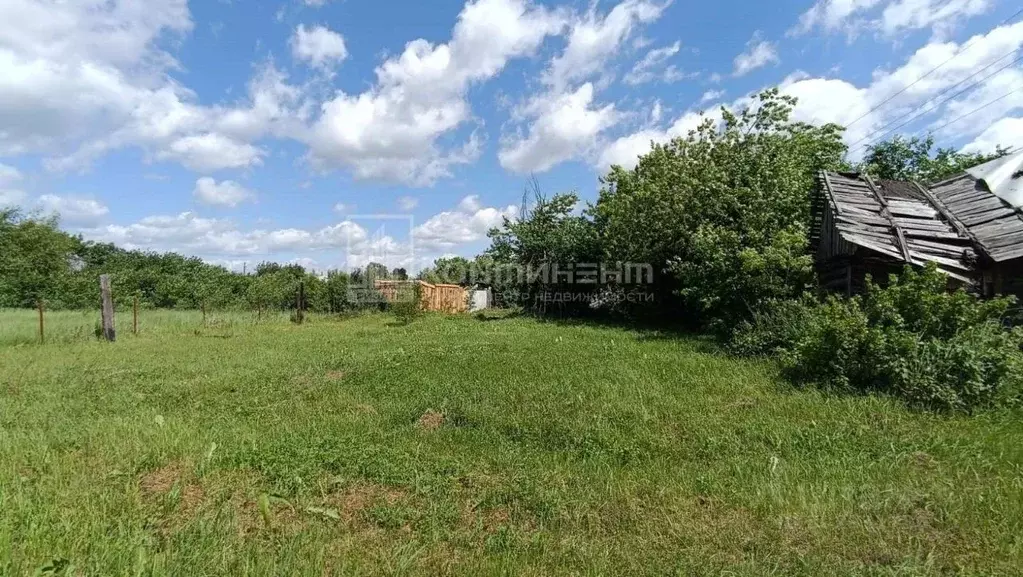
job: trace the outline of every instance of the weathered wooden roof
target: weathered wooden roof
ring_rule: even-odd
[[[820,178],[826,203],[820,204],[831,209],[837,231],[843,240],[901,262],[922,266],[928,262],[933,262],[948,275],[967,282],[972,282],[974,256],[970,237],[943,213],[943,207],[935,206],[926,190],[911,182],[886,181],[875,182],[868,176],[855,173],[824,172]]]
[[[961,224],[989,258],[997,263],[1023,257],[1023,217],[1017,209],[991,192],[984,182],[966,173],[931,186],[930,191],[941,205],[945,207],[955,221]]]

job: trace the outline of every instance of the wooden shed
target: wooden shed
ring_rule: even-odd
[[[953,178],[929,186],[937,206],[950,215],[950,219],[969,237],[978,254],[977,275],[983,295],[1010,294],[1023,298],[1023,214],[1020,209],[1023,199],[1023,150],[972,168]]]
[[[890,181],[875,181],[867,174],[821,172],[812,205],[813,227],[810,240],[822,286],[826,289],[850,294],[862,292],[867,274],[882,283],[890,274],[901,272],[907,263],[920,267],[931,261],[956,284],[973,285],[976,277],[975,263],[976,257],[971,238],[934,199],[930,191],[914,182]]]
[[[375,288],[382,293],[387,302],[394,302],[400,297],[402,289],[417,284],[422,287],[422,305],[424,310],[440,312],[455,313],[467,312],[468,304],[468,298],[466,289],[460,285],[450,284],[434,284],[419,280],[404,281],[392,280],[377,280],[374,284]]]

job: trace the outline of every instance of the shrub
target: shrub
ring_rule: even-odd
[[[403,325],[408,325],[415,321],[422,313],[422,284],[415,282],[408,286],[402,286],[397,293],[395,301],[391,305],[391,309],[398,322]]]
[[[948,292],[947,278],[932,266],[920,272],[909,269],[900,277],[892,276],[888,287],[882,288],[868,281],[867,294],[849,299],[831,297],[821,304],[808,299],[776,303],[733,332],[732,350],[746,354],[779,353],[785,374],[799,382],[813,382],[836,388],[894,394],[916,405],[942,409],[967,411],[990,406],[1018,403],[1023,395],[1022,330],[1007,328],[1002,321],[1015,301],[1012,297],[982,301],[962,290]]]

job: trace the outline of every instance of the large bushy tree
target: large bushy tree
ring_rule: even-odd
[[[650,263],[661,274],[658,278],[661,303],[673,293],[686,316],[710,324],[732,325],[766,300],[793,296],[804,290],[812,280],[812,262],[806,251],[811,193],[818,170],[840,167],[845,150],[841,127],[832,124],[816,126],[790,120],[795,100],[772,89],[757,95],[746,108],[734,112],[723,108],[720,123],[709,118],[688,134],[664,144],[655,144],[632,171],[615,166],[603,180],[604,186],[593,212],[607,260]]]

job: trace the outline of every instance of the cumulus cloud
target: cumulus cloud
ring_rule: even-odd
[[[585,83],[574,92],[562,94],[549,94],[535,98],[525,106],[525,113],[535,118],[525,136],[507,138],[498,153],[501,166],[519,173],[542,172],[561,162],[590,153],[596,144],[597,135],[613,124],[618,115],[613,104],[601,106],[594,105],[594,88],[592,83]]]
[[[708,90],[702,94],[698,104],[705,104],[719,99],[725,95],[725,91],[721,90]]]
[[[237,182],[230,180],[225,180],[218,183],[215,179],[208,177],[202,177],[196,181],[193,196],[202,203],[210,205],[229,207],[235,207],[244,202],[252,200],[255,195]]]
[[[48,194],[38,197],[37,206],[45,213],[58,215],[64,224],[77,225],[93,225],[102,220],[109,212],[108,207],[93,199],[77,197],[67,197]]]
[[[741,77],[759,68],[772,64],[776,64],[780,62],[775,46],[770,42],[761,39],[758,31],[753,37],[747,45],[747,50],[734,58],[734,66],[733,75],[736,77]]]
[[[998,146],[1007,147],[1014,147],[1014,151],[1023,148],[1023,117],[1009,117],[1003,118],[992,124],[972,141],[963,147],[963,152],[993,152]]]
[[[382,179],[414,184],[429,184],[448,174],[453,166],[473,161],[479,154],[481,142],[475,133],[452,145],[439,143],[442,136],[450,135],[470,121],[473,116],[465,93],[471,85],[492,78],[502,70],[509,60],[533,54],[547,36],[560,32],[565,23],[562,15],[524,0],[475,0],[466,4],[459,16],[449,42],[436,45],[422,38],[409,42],[401,54],[388,59],[376,69],[376,83],[368,90],[359,94],[341,93],[324,103],[310,133],[302,138],[310,145],[310,159],[314,166],[324,169],[347,168],[359,179]]]
[[[0,155],[46,154],[46,166],[53,169],[81,168],[107,152],[126,147],[140,147],[150,160],[179,162],[200,172],[257,165],[263,153],[252,141],[267,135],[287,133],[277,125],[298,115],[298,91],[284,83],[283,77],[271,64],[264,67],[250,85],[247,99],[233,106],[207,106],[199,104],[195,93],[170,78],[168,72],[179,65],[162,47],[168,39],[188,33],[193,28],[186,0],[39,3],[31,0],[11,0],[4,3],[5,29],[18,33],[0,35],[0,121]]]
[[[969,18],[987,12],[994,4],[994,0],[818,0],[813,6],[802,15],[792,34],[804,34],[818,28],[828,31],[842,31],[852,36],[863,30],[873,30],[888,37],[903,31],[929,28],[939,35],[943,34]]]
[[[472,195],[464,198],[454,210],[439,213],[414,229],[413,234],[417,247],[429,251],[449,250],[460,245],[464,245],[482,240],[490,229],[501,226],[504,218],[513,219],[518,217],[518,207],[511,205],[504,208],[483,207],[478,196]]]
[[[323,67],[339,63],[348,57],[348,53],[344,39],[341,34],[335,32],[324,26],[320,25],[308,29],[303,25],[298,25],[291,39],[292,54],[297,59],[307,62],[316,67]]]
[[[558,90],[562,89],[572,81],[580,81],[601,72],[605,63],[618,52],[623,43],[639,25],[651,22],[660,17],[668,3],[658,3],[646,0],[624,0],[603,16],[597,13],[595,3],[585,15],[573,19],[564,52],[552,60],[544,76],[545,82]]]
[[[564,50],[550,61],[542,77],[547,89],[515,107],[512,124],[517,128],[503,136],[498,156],[502,167],[517,172],[543,172],[562,162],[594,155],[603,131],[614,125],[621,116],[613,103],[603,104],[596,102],[597,84],[586,79],[607,76],[606,66],[639,27],[660,17],[668,3],[657,3],[645,0],[626,0],[614,6],[605,16],[598,13],[594,4],[586,14],[570,18],[568,38]],[[655,53],[631,79],[635,81],[678,51],[679,45],[674,45]],[[662,71],[670,76],[678,71]]]

